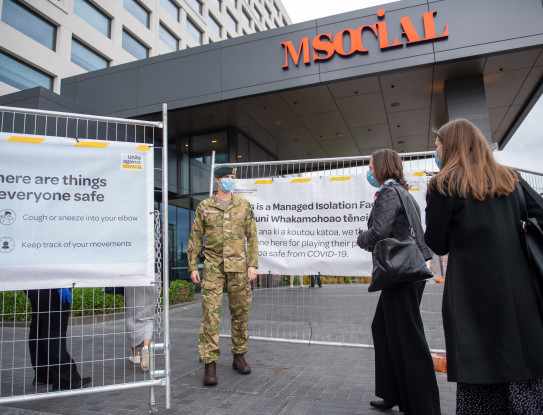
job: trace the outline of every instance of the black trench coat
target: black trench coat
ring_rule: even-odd
[[[521,229],[519,200],[516,191],[507,196],[496,198],[488,198],[481,202],[469,197],[445,196],[437,192],[431,182],[427,195],[425,242],[438,255],[449,254],[442,308],[447,354],[448,381],[481,384],[509,382],[543,377],[543,325],[528,264],[521,246],[520,233]],[[534,201],[527,198],[527,204],[533,205]]]

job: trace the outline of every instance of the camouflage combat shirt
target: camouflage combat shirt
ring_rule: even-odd
[[[197,261],[197,256],[201,249],[204,234],[206,238],[204,253],[206,261],[210,261],[214,266],[224,262],[224,272],[244,272],[249,267],[258,267],[258,241],[256,225],[250,203],[244,199],[233,195],[230,203],[224,211],[214,195],[200,202],[196,210],[187,251],[189,272],[198,270]],[[247,238],[247,250],[245,242]]]

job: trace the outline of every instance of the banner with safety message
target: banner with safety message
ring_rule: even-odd
[[[359,230],[366,230],[369,215],[373,206],[376,189],[371,187],[363,175],[266,179],[249,179],[237,180],[234,192],[238,195],[247,199],[252,205],[258,231],[259,245],[259,273],[267,273],[289,275],[310,275],[317,274],[343,276],[370,276],[372,269],[372,258],[370,253],[358,247],[356,241]],[[405,175],[411,186],[411,193],[420,205],[422,215],[425,207],[426,178],[422,172],[409,172]]]
[[[0,290],[48,288],[107,286],[137,286],[148,285],[154,281],[153,159],[150,146],[131,143],[35,136],[0,133],[0,153],[2,157],[0,168]]]

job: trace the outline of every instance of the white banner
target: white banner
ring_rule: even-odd
[[[153,156],[150,146],[131,143],[44,137],[0,133],[0,153],[3,159],[0,168],[0,290],[70,287],[74,284],[85,287],[104,286],[135,286],[148,285],[154,281]]]
[[[252,204],[258,231],[259,243],[259,273],[267,273],[287,275],[311,275],[320,273],[324,275],[343,276],[371,276],[372,258],[370,253],[359,248],[356,243],[358,231],[367,229],[367,221],[372,208],[376,189],[370,186],[363,175],[338,177],[322,177],[263,179],[249,179],[236,181],[235,193],[245,198]],[[411,190],[423,213],[425,205],[426,179],[423,173],[407,173]]]

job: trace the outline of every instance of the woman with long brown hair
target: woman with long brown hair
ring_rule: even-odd
[[[440,170],[430,181],[427,196],[425,241],[430,248],[439,255],[449,254],[442,308],[446,343],[448,381],[457,382],[457,414],[516,414],[543,414],[543,320],[539,310],[530,268],[521,247],[521,213],[517,191],[518,173],[495,162],[491,149],[480,130],[468,120],[456,119],[442,126],[437,132],[435,157]]]
[[[420,281],[382,290],[371,326],[375,353],[375,395],[383,400],[369,402],[371,406],[381,410],[388,410],[397,405],[405,415],[431,415],[440,414],[439,393],[432,360],[425,336],[420,310],[420,304],[426,281]],[[372,252],[378,241],[391,237],[403,240],[414,231],[416,243],[425,259],[431,258],[431,252],[424,242],[419,206],[409,193],[407,184],[404,178],[402,160],[396,151],[386,149],[374,152],[370,161],[370,169],[367,175],[368,181],[371,185],[378,188],[374,205],[368,221],[368,230],[359,233],[357,243],[362,248]],[[404,207],[400,197],[406,202]]]

